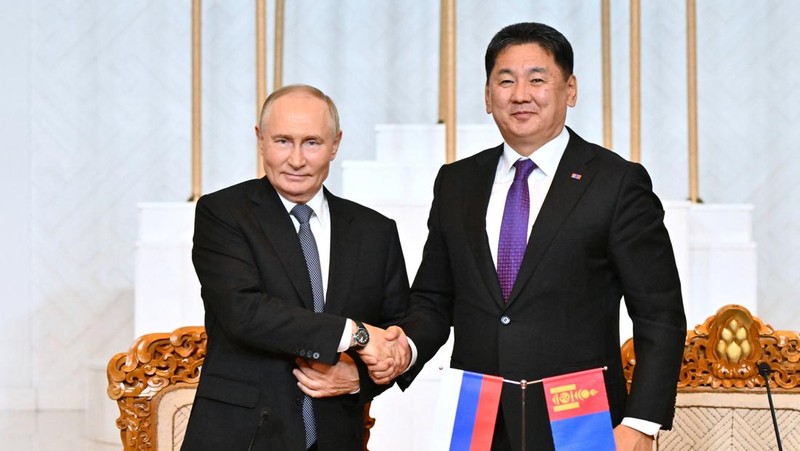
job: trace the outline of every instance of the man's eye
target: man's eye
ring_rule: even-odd
[[[502,80],[498,83],[501,85],[511,85],[513,82],[510,80]]]

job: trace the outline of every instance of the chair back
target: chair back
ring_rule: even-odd
[[[800,335],[793,331],[775,330],[740,305],[726,305],[702,324],[687,332],[684,353],[679,377],[675,417],[672,430],[660,432],[657,439],[657,450],[680,450],[777,449],[764,379],[759,373],[758,364],[764,362],[772,369],[769,378],[778,421],[785,449],[800,449]],[[621,348],[624,372],[629,390],[636,364],[633,340],[629,339]]]
[[[107,368],[107,395],[117,403],[121,415],[116,421],[125,451],[142,450],[162,450],[179,451],[182,444],[206,353],[207,335],[203,326],[190,326],[177,329],[171,333],[159,333],[147,334],[137,338],[126,352],[119,353],[112,357]],[[366,451],[371,427],[375,421],[369,414],[370,404],[364,406],[364,450]]]

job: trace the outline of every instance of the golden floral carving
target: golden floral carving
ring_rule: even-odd
[[[170,334],[162,333],[148,334],[137,338],[127,352],[116,354],[109,362],[107,369],[108,386],[107,393],[112,400],[116,400],[121,414],[116,422],[119,429],[125,450],[147,450],[154,449],[155,419],[150,416],[154,410],[151,401],[153,397],[165,388],[188,384],[194,386],[199,381],[200,371],[205,357],[207,336],[204,328],[199,326],[191,326],[177,329]]]
[[[147,334],[137,338],[127,352],[119,353],[110,359],[107,369],[108,388],[107,395],[116,401],[121,414],[116,421],[125,451],[136,450],[156,450],[156,421],[155,417],[157,399],[166,391],[181,387],[195,387],[199,381],[201,369],[206,355],[207,335],[203,326],[190,326],[177,329],[171,333],[161,333]],[[364,405],[364,450],[367,450],[367,444],[375,419],[369,415],[370,403]]]
[[[792,331],[776,331],[742,306],[733,304],[722,307],[702,324],[687,332],[684,354],[678,382],[678,388],[710,387],[715,388],[751,388],[764,386],[764,381],[758,371],[758,364],[765,361],[773,371],[770,376],[773,386],[783,389],[792,389],[800,386],[800,334]],[[633,342],[631,338],[623,344],[621,351],[624,371],[629,390],[636,363]]]

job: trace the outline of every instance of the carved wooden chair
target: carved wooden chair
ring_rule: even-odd
[[[120,414],[116,422],[119,429],[124,450],[180,450],[206,352],[207,336],[204,327],[192,326],[177,329],[171,333],[146,334],[136,339],[128,351],[116,354],[109,362],[107,370],[108,385],[107,392],[109,397],[117,402]],[[375,420],[369,416],[370,404],[364,407],[364,450],[366,451],[370,432]]]
[[[800,449],[800,334],[792,331],[777,331],[740,305],[727,305],[692,330],[687,331],[683,360],[679,378],[675,420],[671,431],[661,431],[657,439],[656,446],[658,450],[758,450],[777,449],[765,384],[758,368],[759,362],[765,362],[771,367],[770,384],[784,449]],[[636,363],[632,339],[623,344],[621,351],[625,376],[630,386]]]

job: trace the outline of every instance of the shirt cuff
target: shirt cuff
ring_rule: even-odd
[[[353,325],[352,319],[346,318],[346,322],[337,350],[339,353],[347,351],[350,347],[351,340],[353,335],[352,331]]]
[[[623,417],[622,424],[645,434],[655,437],[662,426],[660,424],[645,420],[629,417]]]
[[[411,352],[411,360],[408,366],[403,372],[402,374],[403,374],[408,371],[411,367],[413,367],[416,362],[418,354],[418,352],[416,346],[413,341],[410,337],[407,337],[408,344]]]

